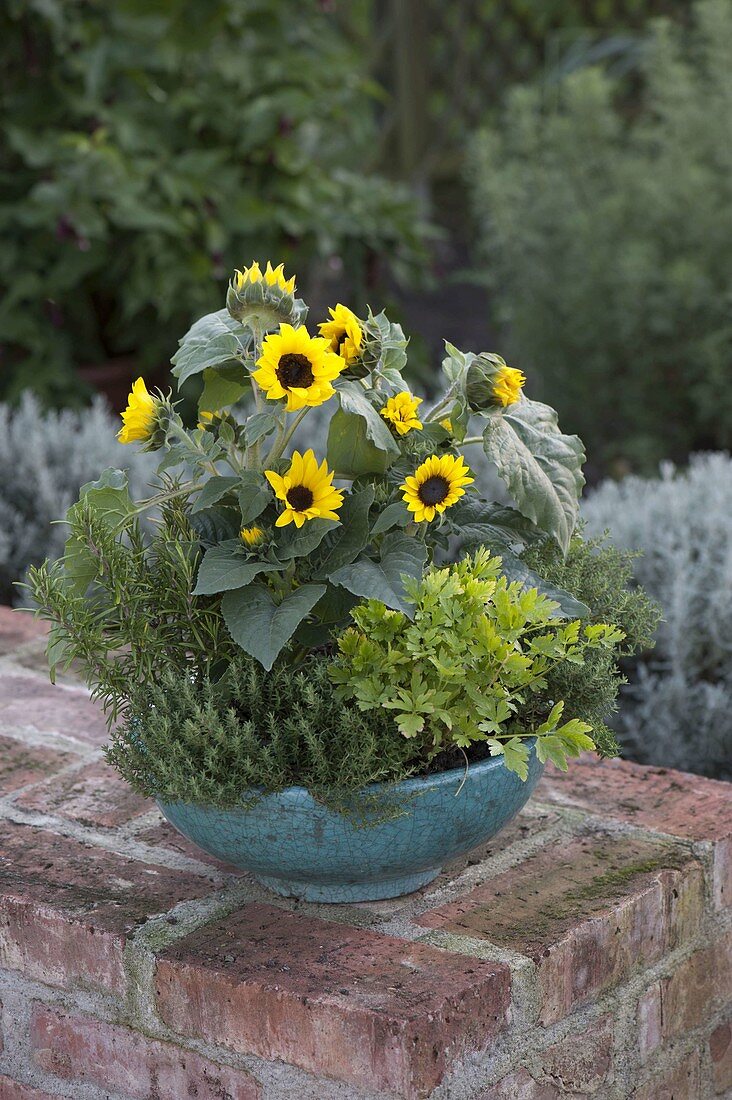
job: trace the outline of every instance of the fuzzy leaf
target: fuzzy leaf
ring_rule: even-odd
[[[545,580],[531,569],[518,557],[507,550],[500,551],[502,559],[502,572],[509,581],[520,583],[524,589],[536,588],[539,594],[558,603],[561,616],[570,620],[588,618],[590,614],[590,608],[565,590],[552,584]]]
[[[500,553],[503,547],[521,548],[533,541],[544,537],[533,522],[514,508],[492,503],[467,495],[451,511],[450,518],[456,534],[467,548],[476,544],[485,545],[495,553]]]
[[[385,538],[378,563],[366,557],[335,571],[330,578],[331,582],[342,586],[357,595],[369,599],[377,599],[393,610],[400,610],[410,617],[413,615],[413,607],[405,598],[403,576],[416,578],[421,576],[426,557],[425,545],[401,533],[393,533]]]
[[[252,470],[243,472],[238,480],[239,488],[238,497],[241,514],[241,524],[245,526],[253,522],[264,510],[272,500],[272,493],[268,483],[261,473]]]
[[[210,595],[243,587],[251,583],[257,575],[263,572],[271,572],[280,568],[279,564],[245,557],[240,543],[236,540],[229,540],[207,550],[199,566],[196,585],[193,591],[193,595]]]
[[[245,426],[245,431],[246,445],[251,446],[262,438],[274,431],[277,425],[277,416],[272,412],[264,412],[260,413],[256,413],[247,419]]]
[[[355,383],[345,382],[339,388],[340,407],[331,418],[328,435],[327,456],[329,466],[343,476],[354,477],[369,473],[383,473],[401,452],[384,421],[368,399],[362,388]]]
[[[214,412],[231,406],[239,402],[249,388],[249,377],[241,363],[230,366],[225,366],[218,368],[207,368],[203,373],[204,386],[198,401],[198,411]]]
[[[271,669],[277,657],[303,619],[307,616],[326,590],[325,585],[303,585],[290,593],[277,605],[270,591],[262,585],[256,583],[243,588],[227,592],[222,599],[222,614],[233,639],[243,649],[262,664],[267,672]]]
[[[213,367],[228,363],[233,359],[244,357],[251,342],[251,334],[247,328],[232,318],[226,308],[199,318],[181,340],[179,349],[172,358],[173,368],[172,372],[178,379],[179,386],[192,376]]]
[[[195,514],[215,504],[229,492],[238,486],[240,479],[236,477],[217,476],[210,478],[198,495],[191,509],[191,514]]]
[[[374,491],[371,486],[361,491],[347,496],[339,512],[340,524],[329,541],[327,555],[316,574],[316,579],[327,579],[333,571],[353,562],[369,540],[369,511],[374,499]]]
[[[565,553],[576,524],[579,507],[579,499],[584,483],[582,468],[585,456],[582,444],[578,437],[565,435],[558,428],[556,412],[548,406],[524,398],[506,413],[489,417],[483,436],[485,453],[494,463],[521,513],[555,538]]]
[[[373,537],[391,530],[396,527],[405,527],[410,522],[411,516],[405,504],[401,500],[388,505],[378,517],[371,531],[371,536]]]
[[[215,545],[229,539],[234,539],[242,526],[238,509],[215,506],[193,514],[189,518],[189,522],[203,544]]]
[[[307,521],[299,530],[293,523],[284,529],[278,529],[277,533],[276,554],[283,562],[312,553],[320,544],[329,532],[334,531],[341,522],[319,518],[315,518]]]
[[[79,501],[67,511],[67,522],[79,514],[84,503],[92,507],[95,513],[107,525],[116,528],[130,515],[134,507],[129,494],[127,472],[108,467],[97,481],[87,483],[81,487]],[[66,540],[64,554],[64,572],[70,588],[79,594],[83,594],[99,572],[99,561],[80,540],[72,535]]]

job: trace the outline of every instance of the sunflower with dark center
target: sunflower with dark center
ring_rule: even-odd
[[[413,476],[408,476],[400,488],[403,490],[403,499],[412,513],[415,522],[431,521],[460,499],[465,493],[464,486],[472,484],[474,480],[462,457],[446,454],[441,456],[431,455],[418,467]]]
[[[335,392],[332,382],[339,375],[346,365],[345,361],[330,350],[329,343],[324,337],[311,337],[304,325],[297,328],[283,322],[279,328],[279,332],[268,335],[263,342],[262,352],[252,377],[265,392],[268,400],[287,400],[287,412],[293,412],[308,406],[317,406],[328,400]]]
[[[329,309],[331,319],[318,325],[320,334],[328,340],[332,351],[340,356],[348,366],[362,355],[363,346],[363,333],[360,322],[354,313],[345,306],[340,303]]]
[[[333,472],[329,471],[325,459],[319,466],[312,450],[307,450],[303,456],[297,450],[293,453],[289,470],[282,476],[273,471],[264,472],[277,498],[286,505],[276,522],[276,526],[281,527],[294,522],[299,529],[307,520],[318,518],[338,520],[337,510],[343,504],[343,492],[333,488]]]

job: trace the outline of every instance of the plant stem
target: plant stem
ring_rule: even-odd
[[[281,457],[299,425],[310,410],[310,406],[305,406],[297,415],[293,422],[287,430],[279,432],[267,457],[267,464]]]

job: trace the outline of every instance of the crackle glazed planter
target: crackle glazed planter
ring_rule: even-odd
[[[280,894],[314,902],[337,903],[375,900],[399,896],[426,885],[438,875],[444,862],[465,853],[496,835],[528,801],[544,769],[531,745],[528,780],[522,782],[516,774],[508,771],[501,758],[489,759],[470,766],[422,778],[409,779],[391,787],[371,788],[404,805],[404,814],[396,819],[360,827],[344,816],[316,802],[304,788],[294,787],[266,796],[245,809],[224,810],[180,802],[157,802],[165,818],[183,835],[211,855],[252,873],[259,882]]]

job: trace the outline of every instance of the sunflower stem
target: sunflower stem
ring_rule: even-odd
[[[309,406],[305,406],[297,415],[290,427],[286,430],[286,422],[278,432],[266,460],[266,465],[281,457],[297,429],[300,424],[309,411]]]

